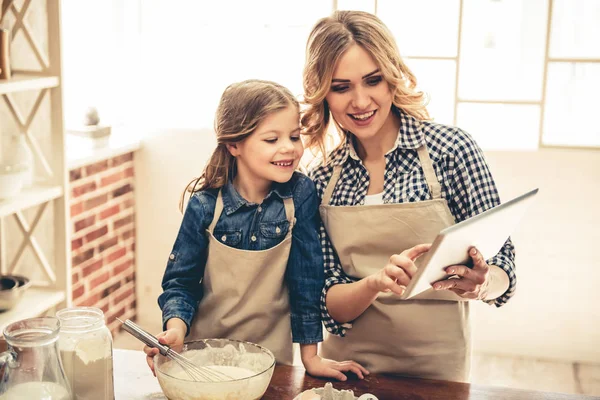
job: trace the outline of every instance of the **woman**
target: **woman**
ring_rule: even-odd
[[[441,229],[466,219],[500,203],[495,185],[480,149],[469,135],[460,129],[431,122],[424,104],[424,94],[415,90],[417,80],[401,59],[393,35],[375,15],[357,11],[339,11],[315,24],[308,39],[304,81],[306,109],[302,117],[303,133],[308,136],[307,146],[325,155],[324,144],[327,128],[331,117],[343,141],[311,173],[321,200],[320,212],[323,224],[320,231],[327,278],[321,301],[322,312],[326,327],[331,333],[322,344],[323,357],[337,359],[352,359],[372,371],[429,378],[462,381],[468,380],[470,352],[469,299],[481,299],[500,307],[513,295],[516,285],[513,246],[509,240],[495,257],[486,261],[473,247],[470,251],[474,266],[449,266],[446,271],[461,278],[436,282],[433,288],[410,300],[399,299],[416,270],[414,261],[429,249],[428,245]]]

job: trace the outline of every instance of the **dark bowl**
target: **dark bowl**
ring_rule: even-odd
[[[0,291],[11,290],[19,286],[19,282],[16,278],[9,276],[0,276]]]
[[[31,284],[30,280],[26,277],[17,275],[1,275],[0,280],[2,288],[0,290],[0,311],[6,311],[14,307],[19,302],[22,297],[24,292],[28,289]],[[5,283],[9,286],[11,285],[11,281],[17,283],[11,288],[4,288]]]

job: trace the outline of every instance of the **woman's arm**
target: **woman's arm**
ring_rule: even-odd
[[[417,271],[414,261],[430,249],[431,244],[421,244],[406,250],[400,254],[392,255],[387,265],[376,273],[368,276],[357,282],[333,286],[327,294],[327,306],[331,315],[339,322],[347,322],[355,319],[367,309],[377,297],[380,292],[392,292],[398,295],[403,294],[412,277]]]
[[[454,161],[455,167],[451,174],[452,178],[448,188],[450,195],[449,206],[458,223],[500,204],[500,198],[493,178],[484,157],[483,153],[474,140],[464,131],[457,129],[454,146]],[[516,279],[514,257],[514,246],[509,238],[497,255],[484,262],[487,266],[485,274],[480,269],[479,274],[471,274],[465,270],[466,274],[465,279],[471,281],[480,279],[483,274],[484,279],[485,293],[479,293],[480,286],[476,288],[475,298],[472,291],[473,287],[472,282],[467,282],[457,289],[470,292],[469,296],[454,290],[463,297],[482,299],[501,307],[513,295],[516,288]],[[458,284],[458,282],[445,283],[444,288]]]

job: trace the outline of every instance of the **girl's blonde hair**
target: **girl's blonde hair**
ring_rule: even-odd
[[[299,109],[299,103],[292,93],[285,87],[277,83],[263,80],[246,80],[241,82],[231,84],[223,92],[216,112],[214,126],[217,139],[217,147],[213,152],[200,177],[193,179],[186,187],[180,199],[180,210],[182,210],[186,192],[192,193],[212,188],[219,188],[225,185],[235,173],[235,159],[227,148],[227,144],[239,143],[251,135],[266,118],[273,113],[284,109],[292,105]]]
[[[304,100],[306,106],[301,119],[306,146],[315,153],[326,156],[325,139],[330,118],[330,112],[325,98],[330,89],[334,69],[339,59],[352,45],[357,44],[373,56],[383,76],[393,93],[392,110],[397,113],[399,109],[420,120],[430,119],[425,106],[426,100],[425,94],[416,90],[416,78],[401,58],[394,37],[382,21],[375,15],[360,11],[335,11],[331,16],[320,19],[313,28],[308,39],[306,49],[306,61],[303,74]],[[342,128],[336,122],[336,127],[342,138],[345,134]]]

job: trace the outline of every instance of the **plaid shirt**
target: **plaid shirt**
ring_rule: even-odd
[[[470,135],[458,128],[425,121],[421,121],[401,112],[400,116],[401,124],[395,146],[385,155],[386,163],[383,198],[383,203],[399,203],[423,201],[432,198],[416,150],[421,144],[425,143],[441,188],[441,195],[448,203],[449,208],[457,223],[500,204],[500,198],[482,152]],[[369,184],[368,173],[348,137],[343,145],[331,153],[327,165],[311,168],[310,175],[315,183],[320,200],[337,164],[342,166],[340,178],[332,194],[330,204],[334,206],[348,206],[363,205]],[[326,281],[321,298],[321,312],[325,326],[331,333],[343,336],[352,324],[338,324],[328,312],[325,301],[327,290],[334,285],[356,281],[345,274],[324,228],[321,222],[320,234],[323,251]],[[486,261],[503,269],[509,276],[509,288],[502,296],[487,302],[500,308],[515,293],[516,281],[513,245],[509,238],[498,254]]]

